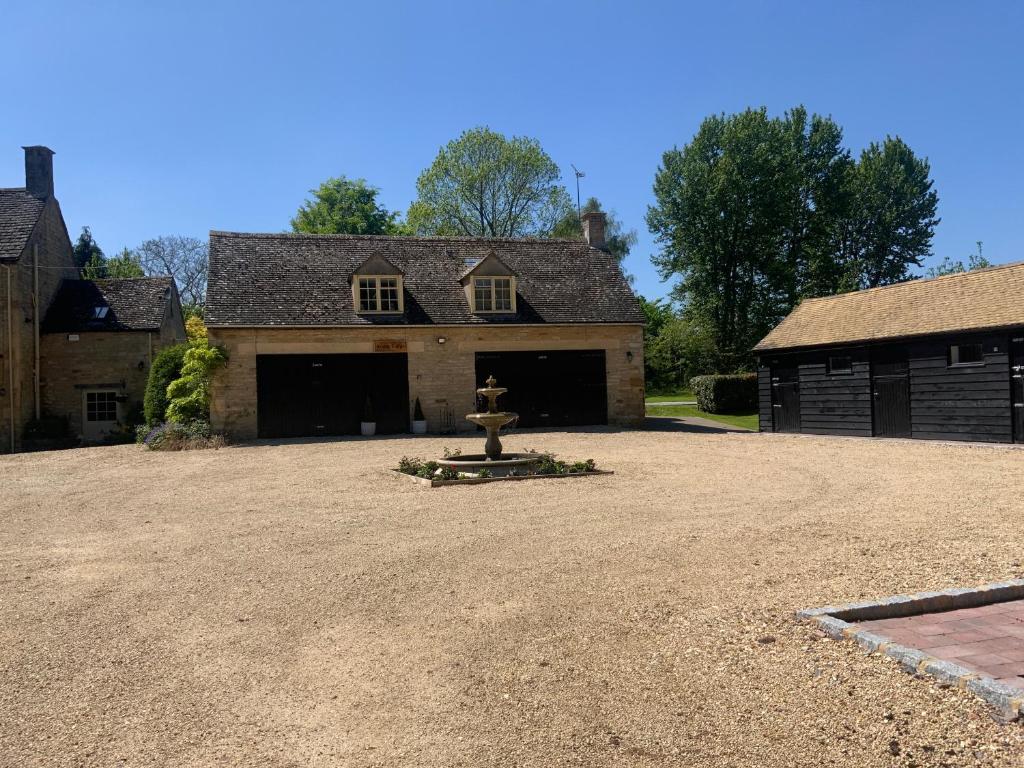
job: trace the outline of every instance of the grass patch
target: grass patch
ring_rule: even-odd
[[[650,395],[645,398],[645,403],[671,402],[680,401],[694,401],[696,396],[691,392],[686,390],[682,390],[677,392],[666,394]]]
[[[698,417],[719,422],[733,426],[741,427],[756,431],[758,427],[758,413],[746,414],[711,414],[698,410],[696,406],[667,406],[649,405],[646,410],[647,416],[676,417]]]

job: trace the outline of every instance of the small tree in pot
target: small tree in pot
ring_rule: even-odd
[[[371,397],[367,395],[364,405],[364,410],[361,425],[361,434],[364,436],[371,436],[375,435],[376,429],[376,425]]]
[[[425,434],[427,429],[427,423],[421,406],[420,399],[417,397],[415,401],[412,424],[412,430],[413,434]]]

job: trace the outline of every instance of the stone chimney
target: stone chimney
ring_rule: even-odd
[[[44,146],[27,146],[23,148],[25,152],[26,190],[29,194],[37,198],[44,199],[51,197],[54,191],[53,176],[53,166],[52,157],[55,152]]]
[[[606,213],[599,211],[584,213],[581,221],[584,240],[592,247],[604,250],[606,245],[605,233],[606,229]]]

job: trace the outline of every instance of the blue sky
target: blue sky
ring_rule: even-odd
[[[23,184],[22,144],[41,143],[55,149],[56,190],[73,236],[86,223],[108,253],[163,233],[204,236],[208,230],[283,231],[309,189],[331,174],[365,178],[381,189],[384,204],[404,211],[414,196],[416,178],[446,141],[475,124],[538,139],[572,181],[570,162],[584,170],[583,195],[596,195],[641,237],[626,265],[641,293],[651,298],[667,292],[648,260],[656,246],[643,221],[662,152],[687,143],[707,114],[764,105],[775,115],[798,103],[837,120],[854,152],[887,134],[898,135],[931,161],[942,217],[934,243],[935,256],[965,257],[980,238],[992,262],[1022,260],[1024,87],[1024,5],[1010,2],[763,2],[665,3],[549,2],[227,3],[210,0],[200,3],[4,3],[0,37],[7,69],[0,132],[0,187]]]

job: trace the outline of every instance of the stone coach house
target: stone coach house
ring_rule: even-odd
[[[98,281],[81,280],[64,220],[54,192],[52,150],[42,146],[25,147],[25,187],[0,189],[0,454],[34,447],[29,433],[43,423],[65,423],[67,438],[97,441],[123,426],[140,405],[152,356],[160,346],[186,338],[177,292],[170,277]]]
[[[641,423],[644,415],[643,314],[615,258],[604,249],[605,214],[592,213],[584,221],[585,240],[438,238],[332,235],[211,233],[206,318],[211,343],[225,347],[229,363],[215,378],[211,409],[212,426],[237,439],[357,434],[368,405],[380,434],[408,432],[415,400],[419,398],[430,432],[474,429],[462,416],[476,409],[474,390],[492,373],[509,391],[500,404],[520,414],[520,427]]]

